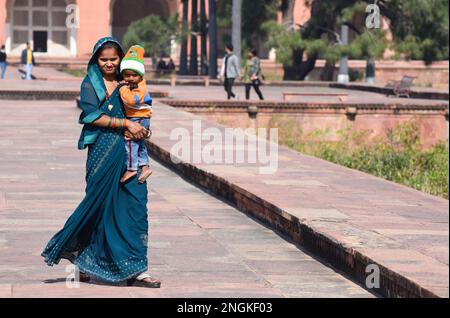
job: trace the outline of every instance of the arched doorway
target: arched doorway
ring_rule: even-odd
[[[77,42],[72,39],[73,33],[66,27],[66,20],[67,16],[66,9],[67,5],[76,2],[73,0],[9,0],[7,3],[7,42],[9,45],[9,51],[13,54],[18,54],[25,46],[25,42],[30,42],[35,53],[57,56],[64,56],[71,55],[71,51],[76,51],[72,46]]]
[[[129,26],[132,22],[139,20],[149,15],[158,15],[162,17],[169,17],[171,14],[171,6],[168,0],[154,0],[150,1],[146,0],[112,0],[111,5],[111,13],[112,18],[111,29],[112,35],[121,41],[126,33]]]

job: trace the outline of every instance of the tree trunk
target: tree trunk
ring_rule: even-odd
[[[198,1],[196,0],[191,0],[192,9],[191,22],[191,36],[190,59],[190,69],[189,71],[190,75],[198,75],[198,52],[197,42],[198,22]]]
[[[234,51],[240,62],[242,56],[241,47],[242,36],[241,32],[242,28],[242,0],[233,0],[232,21],[232,42],[234,47]]]
[[[188,30],[188,0],[182,0],[183,4],[182,30],[182,39],[180,58],[180,67],[179,74],[182,75],[187,75],[188,73],[188,63],[187,52]]]
[[[201,75],[208,75],[207,53],[207,28],[206,7],[206,0],[201,0],[200,5],[200,22],[201,44]]]
[[[335,69],[335,64],[328,61],[326,61],[326,63],[320,75],[320,81],[333,81],[334,77]]]
[[[217,11],[216,0],[209,0],[209,29],[210,47],[209,70],[209,74],[211,79],[217,79]]]

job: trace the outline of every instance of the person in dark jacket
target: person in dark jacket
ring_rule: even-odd
[[[2,45],[0,51],[0,62],[1,74],[0,78],[3,79],[5,78],[5,74],[7,65],[7,55],[5,49],[5,45]]]
[[[32,50],[29,42],[27,42],[27,48],[22,51],[21,58],[21,64],[24,65],[25,72],[25,76],[24,79],[27,80],[32,80],[32,71],[33,67],[35,64],[34,54]]]

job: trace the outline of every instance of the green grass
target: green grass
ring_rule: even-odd
[[[371,143],[366,142],[369,131],[355,133],[349,129],[345,129],[338,132],[338,140],[333,142],[324,138],[331,132],[326,130],[317,130],[307,135],[303,134],[295,120],[278,117],[274,117],[270,123],[270,127],[279,129],[279,137],[280,143],[302,153],[321,158],[347,167],[365,172],[427,193],[449,199],[449,140],[440,142],[430,149],[426,150],[421,146],[417,125],[414,121],[403,124],[388,132],[386,137]]]

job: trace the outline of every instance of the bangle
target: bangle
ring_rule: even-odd
[[[127,121],[126,117],[123,121],[123,126],[126,130],[127,126]]]
[[[112,121],[112,117],[109,117],[109,122],[107,128],[110,128],[111,126]]]

